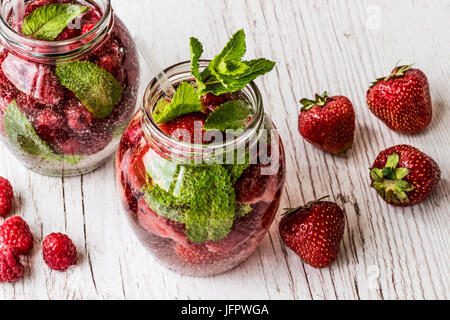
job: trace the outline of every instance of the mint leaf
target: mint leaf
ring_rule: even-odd
[[[238,91],[244,89],[247,84],[254,80],[258,77],[267,73],[271,71],[275,65],[275,63],[271,61],[264,59],[259,59],[246,62],[243,62],[248,68],[241,73],[237,73],[221,74],[213,70],[213,73],[227,91],[232,92]]]
[[[204,126],[204,130],[221,130],[219,131],[246,129],[245,121],[250,115],[250,110],[246,107],[242,101],[230,101],[220,106],[209,115],[205,122]]]
[[[275,62],[265,59],[258,59],[245,62],[227,62],[225,67],[219,65],[218,69],[211,69],[210,66],[201,73],[203,86],[199,90],[199,94],[203,94],[212,93],[216,95],[220,95],[224,93],[235,92],[244,89],[248,83],[256,79],[256,78],[269,72],[274,68]],[[230,68],[227,72],[224,68]],[[247,66],[243,68],[242,64]]]
[[[199,63],[200,58],[203,53],[203,47],[199,40],[191,36],[190,41],[191,61],[191,72],[193,76],[197,79],[201,79]]]
[[[88,110],[93,114],[95,118],[104,118],[110,115],[113,111],[116,105],[120,102],[124,88],[121,85],[109,72],[93,63],[86,61],[76,61],[57,65],[56,70],[57,77],[63,86],[72,91]]]
[[[187,82],[183,82],[178,88],[172,100],[172,102],[168,103],[163,98],[159,101],[152,114],[154,119],[157,124],[161,124],[175,119],[183,115],[195,112],[199,112],[202,111],[202,107],[201,102],[193,86]]]
[[[46,142],[40,138],[29,121],[26,116],[22,114],[15,101],[12,101],[8,106],[4,118],[4,126],[6,135],[10,143],[15,146],[24,153],[31,155],[37,156],[45,160],[58,162],[61,161],[66,161],[68,164],[75,165],[83,159],[79,156],[60,155],[54,154]]]
[[[167,205],[167,202],[173,202],[171,201],[166,201],[172,197],[167,194],[161,188],[157,191],[153,190],[149,192],[145,192],[145,198],[146,202],[150,208],[156,213],[161,216],[174,221],[184,224],[186,223],[186,213],[187,208],[179,207],[181,206],[175,207]]]
[[[233,184],[239,180],[239,179],[242,175],[249,167],[250,165],[248,159],[247,162],[243,164],[225,165],[226,170],[227,169],[230,176],[230,178]]]
[[[204,168],[192,168],[190,179],[186,180],[185,190],[188,190],[192,197],[190,207],[186,219],[186,235],[192,241],[198,243],[203,243],[209,240],[218,241],[226,237],[230,232],[233,224],[235,213],[235,196],[234,189],[226,170],[221,165],[215,165]]]
[[[220,54],[210,63],[213,69],[217,67],[221,63],[225,61],[240,61],[244,55],[246,51],[245,34],[243,28],[234,34]]]
[[[180,165],[174,162],[168,160],[156,155],[152,157],[150,161],[145,161],[145,167],[147,172],[151,178],[153,183],[157,185],[167,192],[169,192],[173,186],[176,181],[177,177],[180,172]]]
[[[174,184],[180,177],[172,179],[172,185],[167,192],[159,186],[152,183],[144,189],[146,200],[150,208],[160,215],[186,225],[186,235],[192,242],[203,243],[209,240],[216,241],[221,240],[229,234],[235,217],[236,207],[235,192],[228,171],[220,165],[215,165],[206,167],[198,166],[183,166],[179,173],[182,179],[181,187],[178,194],[174,195]]]
[[[68,24],[89,8],[89,7],[69,4],[52,3],[54,4],[45,5],[40,7],[35,10],[25,18],[22,27],[22,32],[25,36],[29,36],[39,40],[44,40],[51,41],[55,40],[64,29],[68,27]]]
[[[205,70],[200,73],[199,70],[198,60],[203,52],[203,48],[200,42],[196,38],[191,38],[191,71],[197,82],[197,90],[200,95],[211,93],[218,95],[235,92],[244,89],[246,85],[260,76],[270,72],[276,63],[266,59],[260,59],[248,61],[242,61],[242,58],[246,51],[245,34],[242,29],[235,33],[221,53],[214,58]]]
[[[238,61],[223,61],[218,65],[217,69],[217,73],[221,75],[232,76],[240,75],[246,72],[250,67],[246,64],[242,62]]]

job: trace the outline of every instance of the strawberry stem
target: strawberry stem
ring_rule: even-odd
[[[325,91],[322,95],[316,94],[315,95],[315,100],[312,100],[305,98],[299,101],[303,106],[301,109],[301,111],[308,111],[313,108],[313,107],[318,106],[322,107],[326,105],[327,101],[330,99],[327,92]]]
[[[322,202],[326,199],[330,197],[329,195],[322,197],[317,200],[309,202],[305,205],[300,206],[296,208],[287,208],[283,209],[286,211],[282,214],[282,216],[286,216],[294,214],[302,210],[311,208],[312,206],[313,205],[317,203]]]
[[[383,169],[377,168],[372,169],[370,174],[373,181],[371,187],[378,191],[379,194],[389,203],[401,204],[405,203],[409,203],[409,199],[406,193],[413,191],[414,187],[408,182],[402,179],[409,175],[410,170],[406,168],[398,168],[399,158],[398,154],[394,153],[389,156],[385,166]]]
[[[378,78],[372,83],[371,88],[372,88],[379,83],[383,81],[388,81],[388,80],[400,78],[404,76],[406,71],[410,70],[413,66],[415,64],[408,65],[398,66],[398,62],[394,69],[390,75],[386,77]]]

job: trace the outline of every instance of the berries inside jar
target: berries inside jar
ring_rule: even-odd
[[[33,52],[21,52],[9,37],[5,36],[5,42],[0,42],[0,137],[14,154],[28,167],[40,173],[57,176],[77,175],[94,170],[108,157],[113,154],[126,125],[135,111],[139,81],[139,66],[135,45],[125,25],[110,12],[108,0],[97,0],[89,4],[85,2],[57,0],[27,1],[23,19],[18,20],[15,14],[9,16],[9,25],[0,25],[0,33],[8,35],[4,28],[12,28],[20,33],[20,44],[34,44]],[[57,51],[58,59],[53,58]],[[60,41],[66,41],[64,47]]]

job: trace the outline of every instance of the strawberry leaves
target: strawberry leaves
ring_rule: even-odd
[[[390,203],[400,204],[409,203],[409,199],[406,193],[413,191],[414,187],[407,181],[403,180],[410,172],[410,170],[406,168],[397,168],[401,157],[396,153],[392,153],[388,158],[385,167],[381,169],[379,168],[375,168],[371,170],[370,174],[373,181],[372,186],[378,193]]]
[[[315,96],[315,100],[305,99],[307,98],[302,99],[300,102],[303,106],[301,110],[302,111],[308,111],[314,107],[315,106],[325,106],[326,102],[329,100],[328,93],[325,91],[322,95],[316,94]]]
[[[387,81],[393,79],[401,78],[401,77],[405,76],[405,72],[409,70],[413,67],[413,64],[410,65],[398,66],[395,67],[393,71],[389,76],[385,77],[377,78],[376,81],[372,82],[371,88],[372,88],[376,85],[382,81]]]

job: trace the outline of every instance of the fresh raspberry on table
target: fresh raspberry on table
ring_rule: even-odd
[[[0,226],[0,243],[11,247],[15,248],[18,254],[20,255],[29,253],[33,247],[34,243],[32,234],[28,225],[20,216],[16,216],[8,219]]]
[[[5,217],[11,210],[14,198],[13,189],[10,183],[7,179],[0,177],[0,215],[1,217]]]
[[[59,233],[52,233],[45,238],[43,244],[43,258],[45,262],[51,269],[59,271],[65,271],[72,265],[77,265],[77,250],[74,244],[70,238],[66,235]]]
[[[16,249],[8,246],[0,247],[0,283],[5,282],[14,282],[18,280],[22,277],[24,272],[24,266],[20,263],[18,255]]]

